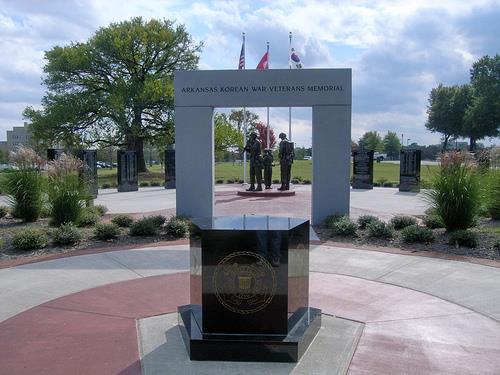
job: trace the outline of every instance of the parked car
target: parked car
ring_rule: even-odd
[[[304,156],[303,160],[312,160],[312,156]]]
[[[387,154],[379,153],[374,153],[374,159],[378,162],[380,162],[386,159],[387,159]]]

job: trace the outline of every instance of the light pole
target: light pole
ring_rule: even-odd
[[[407,138],[407,147],[409,147],[409,141],[412,139],[408,138]]]

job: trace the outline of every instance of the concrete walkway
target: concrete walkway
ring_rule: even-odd
[[[500,367],[500,295],[497,291],[500,284],[500,268],[439,259],[318,245],[311,247],[310,269],[311,273],[310,303],[326,313],[365,323],[365,327],[353,358],[346,363],[350,374],[391,374],[448,373],[475,374],[479,368],[483,374],[494,374]],[[0,270],[0,372],[23,374],[42,369],[40,373],[63,374],[77,367],[83,374],[140,374],[141,368],[135,320],[175,311],[177,305],[188,303],[188,243],[184,245],[127,250],[64,258]],[[175,364],[184,370],[175,374],[191,373],[196,365],[189,361],[183,348],[177,346]],[[156,369],[164,362],[158,355],[163,350],[149,342],[148,363]],[[300,367],[280,368],[282,373],[304,373]],[[161,363],[150,361],[158,357]],[[174,331],[169,330],[170,340]],[[246,373],[244,366],[239,373]]]

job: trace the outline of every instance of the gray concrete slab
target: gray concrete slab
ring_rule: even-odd
[[[348,320],[322,315],[322,327],[317,336],[299,363],[295,364],[285,363],[226,362],[208,361],[190,361],[179,331],[177,323],[177,315],[174,313],[138,320],[138,329],[139,345],[143,375],[157,375],[169,373],[180,375],[191,374],[218,375],[224,373],[235,375],[290,374],[300,375],[321,374],[345,374],[363,330],[364,324]]]
[[[116,189],[101,189],[97,198],[94,202],[97,205],[103,205],[107,207],[110,213],[132,213],[149,212],[167,209],[175,208],[175,204],[176,196],[175,189],[164,189],[164,187],[149,187],[147,188],[141,188],[137,191],[131,192],[122,192],[118,193]]]

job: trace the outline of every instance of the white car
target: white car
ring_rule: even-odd
[[[304,156],[303,160],[312,160],[312,156]]]

